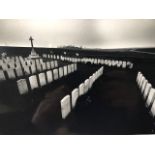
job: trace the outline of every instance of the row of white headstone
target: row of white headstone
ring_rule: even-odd
[[[155,90],[149,82],[144,76],[141,72],[138,72],[136,82],[137,80],[138,87],[139,87],[141,92],[143,96],[144,101],[145,99],[145,103],[146,107],[151,111],[149,111],[152,117],[154,117],[155,115]]]
[[[28,81],[30,85],[32,91],[33,90],[51,83],[52,81],[57,80],[74,72],[77,70],[77,64],[70,64],[62,67],[56,68],[58,69],[49,70],[45,72],[40,73],[36,75],[33,75],[28,78],[29,79]],[[17,87],[20,95],[27,94],[30,90],[28,88],[28,84],[26,79],[21,79],[17,81]]]
[[[7,79],[8,76],[9,79],[14,79],[24,76],[34,74],[38,72],[40,72],[46,70],[52,69],[58,67],[58,63],[57,60],[52,61],[48,61],[44,63],[41,59],[37,59],[33,61],[32,60],[30,64],[26,65],[21,65],[21,62],[15,64],[19,64],[14,68],[7,68],[7,66],[4,70],[4,67],[1,71],[0,69],[0,81],[3,81]],[[7,78],[4,73],[4,71],[6,72],[7,76]],[[4,66],[4,63],[3,64]]]
[[[67,95],[60,101],[61,107],[61,111],[62,119],[64,119],[68,116],[72,109],[74,109],[76,105],[76,103],[79,97],[87,93],[92,87],[94,82],[103,74],[103,70],[104,68],[102,67],[99,69],[92,75],[82,83],[78,86],[80,87],[74,89],[71,93],[71,95]]]
[[[10,68],[14,69],[17,68],[22,68],[20,67],[24,68],[26,66],[31,66],[36,64],[36,66],[38,70],[42,67],[43,69],[46,68],[48,69],[51,65],[51,68],[54,64],[50,61],[48,61],[44,62],[42,58],[37,59],[33,59],[25,58],[21,56],[17,56],[13,57],[7,57],[5,61],[5,59],[0,59],[0,67],[4,70],[6,70]]]
[[[106,65],[110,67],[112,67],[125,68],[123,69],[127,68],[132,69],[133,67],[133,63],[129,61],[115,60],[106,59],[92,58],[87,57],[79,58],[71,57],[60,55],[55,55],[43,54],[43,57],[48,58],[46,57],[51,57],[53,59],[58,59],[64,61],[68,61],[76,63],[78,62],[85,63],[85,64],[89,62],[92,64]]]

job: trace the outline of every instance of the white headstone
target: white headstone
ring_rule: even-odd
[[[153,86],[149,83],[147,83],[143,94],[144,99],[146,99],[150,90],[152,87]]]
[[[1,67],[2,65],[2,69],[7,71],[8,69],[8,67],[6,63],[2,62]]]
[[[30,76],[29,79],[30,85],[32,90],[38,88],[39,87],[37,77],[36,75],[32,75],[34,76]]]
[[[31,74],[29,66],[24,66],[24,71],[25,75],[30,75]]]
[[[144,92],[144,90],[146,86],[146,85],[148,82],[149,81],[145,79],[143,83],[141,88],[141,92]]]
[[[140,73],[137,78],[137,83],[139,87],[140,81],[143,75],[141,74],[143,73]]]
[[[62,119],[64,119],[68,116],[71,111],[70,97],[70,95],[68,95],[64,97],[61,101],[61,109]]]
[[[154,118],[155,116],[155,99],[154,101],[151,108],[151,113]]]
[[[64,75],[65,77],[68,73],[67,72],[67,66],[65,66],[63,67],[64,71]]]
[[[58,62],[56,61],[54,61],[54,66],[57,67],[58,67]]]
[[[49,53],[48,56],[49,59],[51,57]]]
[[[3,71],[4,70],[0,70],[0,81],[2,81],[6,80],[5,75]]]
[[[6,70],[7,72],[8,78],[11,79],[15,79],[16,78],[14,69],[10,69]]]
[[[151,88],[146,101],[146,107],[149,107],[151,104],[155,96],[155,89],[153,88]]]
[[[123,61],[122,66],[122,68],[126,68],[126,61]]]
[[[46,62],[47,68],[47,69],[51,69],[51,67],[50,62]]]
[[[59,78],[58,73],[58,69],[54,69],[53,72],[53,76],[54,80],[57,80]]]
[[[146,77],[142,76],[139,83],[139,87],[141,88],[144,80],[146,79],[144,78]]]
[[[59,78],[63,77],[63,67],[59,67]]]
[[[39,75],[39,82],[41,87],[46,85],[46,80],[45,73],[39,73],[38,77]]]
[[[18,77],[20,77],[24,75],[23,72],[22,68],[16,68],[15,70]]]
[[[130,70],[131,69],[133,68],[133,64],[132,62],[129,66]]]
[[[89,79],[86,79],[84,83],[84,92],[87,93],[89,89]]]
[[[51,69],[54,68],[54,61],[51,61]]]
[[[72,92],[71,94],[72,98],[72,108],[74,108],[76,104],[76,102],[79,96],[79,92],[78,88],[75,88]]]
[[[68,70],[68,74],[72,73],[71,72],[71,65],[69,65],[67,66]]]
[[[46,70],[47,82],[50,83],[53,81],[53,75],[51,70],[47,71]]]
[[[17,81],[17,85],[20,96],[21,95],[28,93],[28,88],[27,84],[26,79],[21,79]]]
[[[84,93],[84,84],[82,82],[79,86],[79,96],[83,95]]]
[[[42,68],[39,60],[37,58],[36,63],[37,72],[38,71],[42,71]]]
[[[93,84],[93,77],[91,75],[89,78],[89,89],[91,89]]]
[[[31,66],[31,70],[32,74],[36,73],[36,67],[33,63]]]
[[[74,72],[74,64],[71,64],[71,72]]]
[[[137,75],[136,81],[138,84],[139,80],[140,76],[141,76],[141,72],[138,72]]]
[[[46,64],[44,62],[40,65],[42,65],[42,69],[44,70],[48,69],[46,67]]]

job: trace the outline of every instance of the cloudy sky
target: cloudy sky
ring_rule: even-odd
[[[81,46],[89,48],[124,48],[133,47],[131,48],[138,47],[155,47],[155,20],[74,20],[24,20],[12,20],[6,19],[8,20],[0,19],[0,46],[24,46],[29,47],[30,43],[29,39],[30,35],[34,38],[34,47],[55,47],[65,45],[70,45]]]

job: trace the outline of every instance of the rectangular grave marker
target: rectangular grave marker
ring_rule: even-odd
[[[68,116],[71,111],[70,99],[70,95],[67,95],[60,101],[61,105],[61,109],[62,119],[64,119]]]

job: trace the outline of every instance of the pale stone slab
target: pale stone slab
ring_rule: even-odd
[[[73,109],[76,105],[77,100],[79,96],[79,92],[78,88],[75,88],[72,92],[71,94],[72,98],[72,107]]]
[[[6,80],[6,78],[3,70],[0,70],[0,81],[2,81]]]
[[[17,85],[18,89],[20,95],[27,94],[28,92],[28,87],[26,79],[21,79],[17,81]]]
[[[59,78],[63,77],[63,67],[59,67]]]
[[[81,83],[79,86],[79,94],[80,96],[84,94],[84,83]]]
[[[54,69],[53,72],[53,76],[54,80],[57,80],[59,77],[58,73],[58,69]]]
[[[60,101],[61,105],[61,111],[62,119],[64,119],[68,116],[71,111],[71,106],[70,99],[70,95],[67,95]]]
[[[147,83],[143,94],[143,98],[146,99],[148,95],[150,90],[152,87],[153,86],[149,83]]]
[[[30,85],[32,90],[33,90],[39,87],[37,77],[36,75],[32,75],[34,76],[30,76],[29,79]]]
[[[50,83],[53,81],[53,75],[51,70],[47,71],[46,70],[47,82]]]
[[[64,72],[64,76],[66,76],[68,74],[67,71],[67,66],[64,66],[63,68]]]
[[[41,87],[45,86],[46,84],[46,80],[45,73],[39,73],[38,77],[39,75],[39,82]]]
[[[153,88],[151,88],[146,101],[146,107],[149,107],[150,106],[152,102],[155,97],[155,89]]]

